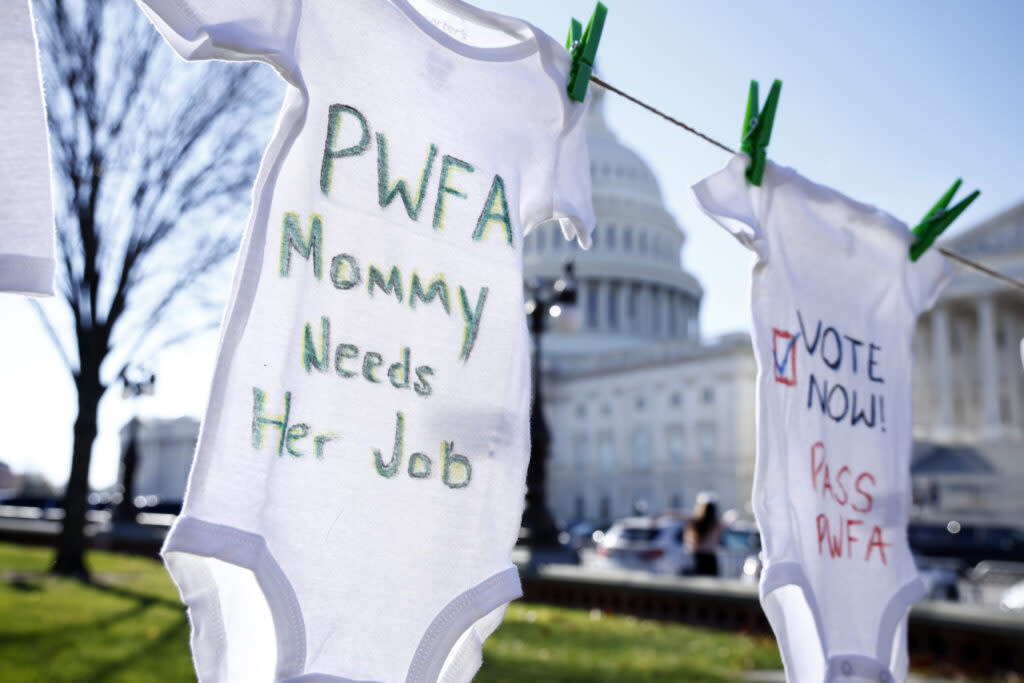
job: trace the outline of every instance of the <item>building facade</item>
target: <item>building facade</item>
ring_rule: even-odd
[[[189,416],[173,419],[157,418],[135,419],[122,427],[120,431],[122,453],[125,452],[134,431],[137,442],[137,463],[133,490],[136,497],[155,497],[160,502],[182,502],[198,437],[199,421]],[[122,480],[123,473],[119,472],[118,482]]]
[[[0,460],[0,500],[13,496],[17,493],[19,487],[17,478],[9,466]]]
[[[549,475],[549,502],[556,517],[563,520],[582,519],[604,522],[636,512],[654,513],[691,507],[699,491],[715,491],[723,508],[744,509],[752,483],[755,445],[754,394],[756,370],[748,336],[738,335],[705,345],[655,344],[627,351],[586,354],[555,359],[546,369],[546,413],[553,434]]]
[[[957,264],[953,278],[932,310],[921,318],[915,340],[914,397],[915,419],[915,494],[920,518],[951,519],[973,523],[1024,526],[1024,371],[1020,347],[1024,332],[1024,293],[1011,285]],[[1019,280],[1024,280],[1024,201],[970,229],[946,244],[951,250]]]

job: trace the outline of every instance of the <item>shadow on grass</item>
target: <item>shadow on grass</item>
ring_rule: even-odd
[[[128,669],[140,671],[163,671],[168,655],[181,648],[181,636],[188,634],[189,625],[184,611],[179,617],[164,628],[149,642],[126,653],[121,657],[104,663],[92,671],[88,677],[88,681],[102,682]]]
[[[690,667],[673,664],[649,667],[639,671],[619,663],[582,668],[577,664],[549,662],[539,662],[527,656],[520,658],[493,654],[485,657],[483,666],[475,679],[475,683],[509,683],[523,681],[542,681],[546,683],[620,683],[626,680],[635,683],[728,683],[740,680],[740,676],[723,676],[698,667]]]
[[[681,636],[675,623],[638,620],[625,633],[621,624],[614,626],[605,621],[595,623],[577,620],[566,620],[556,617],[547,623],[530,623],[508,619],[502,624],[500,632],[503,638],[520,642],[530,648],[557,648],[569,641],[596,659],[608,656],[619,657],[629,653],[657,650],[672,656],[686,657],[691,656],[725,665],[731,660],[741,661],[746,659],[767,658],[772,664],[777,656],[774,645],[758,649],[754,640],[743,646],[737,642],[731,642],[727,656],[712,652],[719,649],[723,639],[734,640],[737,636],[750,637],[740,633],[728,633],[691,629]]]
[[[6,632],[0,625],[0,660],[8,665],[9,671],[0,678],[13,681],[153,681],[188,680],[192,674],[188,648],[188,622],[183,604],[164,596],[113,583],[114,579],[89,582],[67,581],[41,572],[13,576],[3,583],[12,599],[16,592],[28,594],[25,599],[34,601],[37,594],[42,595],[41,602],[24,603],[19,622],[24,631]]]
[[[0,635],[0,645],[18,643],[34,644],[43,639],[53,640],[65,636],[71,636],[78,632],[99,629],[106,629],[119,623],[139,616],[151,606],[144,604],[138,604],[119,612],[104,614],[97,618],[86,621],[70,623],[48,629],[35,630],[22,633]]]
[[[32,643],[41,638],[53,639],[88,629],[108,628],[122,622],[141,615],[147,610],[155,606],[185,611],[183,605],[178,601],[151,595],[110,584],[91,581],[79,583],[83,588],[91,588],[118,597],[133,600],[135,604],[124,610],[105,614],[92,620],[64,624],[53,628],[13,634],[0,634],[0,644],[11,643]],[[32,576],[23,573],[11,578],[6,584],[18,592],[33,593],[44,591],[44,586],[40,585],[40,580],[53,576],[46,573],[40,573]]]
[[[184,605],[178,600],[170,599],[141,592],[126,588],[115,584],[94,580],[82,585],[84,585],[115,596],[126,598],[137,601],[146,606],[162,606],[175,610],[184,609]]]
[[[735,642],[729,644],[727,653],[723,653],[722,636],[696,631],[681,633],[678,627],[649,622],[638,622],[628,627],[621,621],[590,622],[554,614],[537,623],[516,621],[515,616],[505,622],[485,648],[484,663],[476,683],[496,683],[530,680],[558,683],[608,683],[626,681],[641,683],[697,681],[715,682],[734,681],[742,677],[742,670],[763,665],[769,658],[752,642],[741,647]]]
[[[0,572],[0,582],[5,583],[13,589],[22,592],[36,592],[44,590],[43,581],[52,580],[66,580],[73,581],[82,587],[95,589],[108,594],[133,600],[143,602],[148,606],[158,605],[174,609],[184,608],[179,600],[167,598],[135,590],[104,580],[102,575],[98,576],[94,575],[87,580],[55,574],[48,570],[38,571],[23,571]]]

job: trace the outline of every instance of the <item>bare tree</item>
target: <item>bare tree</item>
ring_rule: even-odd
[[[227,291],[224,267],[236,250],[247,201],[280,91],[270,71],[256,65],[184,64],[172,53],[134,4],[125,0],[35,0],[51,140],[57,230],[59,309],[36,307],[72,374],[77,391],[78,413],[74,424],[72,463],[65,498],[66,513],[52,571],[87,578],[84,529],[90,461],[97,430],[98,405],[105,391],[130,363],[149,359],[162,348],[216,324]]]

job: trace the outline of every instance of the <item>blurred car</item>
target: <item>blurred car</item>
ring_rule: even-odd
[[[1020,581],[1004,591],[1000,599],[1000,608],[1005,611],[1020,613],[1024,614],[1024,581]]]
[[[960,600],[960,594],[958,582],[960,562],[954,559],[944,558],[933,558],[914,556],[915,564],[926,591],[926,599],[956,601]]]
[[[676,575],[691,571],[694,566],[694,557],[683,544],[684,520],[674,517],[630,517],[615,522],[597,544],[594,566],[600,568],[642,570],[654,573]]]
[[[757,555],[761,548],[760,536],[759,531],[755,522],[746,520],[736,520],[728,525],[723,531],[720,539],[718,551],[716,551],[718,563],[718,575],[727,578],[739,578],[743,576],[746,560],[752,555]]]
[[[763,569],[764,557],[763,551],[761,551],[746,557],[742,565],[740,579],[745,582],[754,583],[758,583]]]
[[[1024,529],[1000,526],[979,526],[963,524],[952,520],[945,525],[912,523],[908,526],[908,542],[913,553],[917,555],[955,558],[969,566],[985,561],[1024,562]]]
[[[63,509],[64,505],[63,499],[52,496],[16,496],[5,499],[3,505],[14,507],[37,508],[44,510],[53,509]]]
[[[584,520],[569,523],[564,531],[560,535],[560,541],[575,551],[579,552],[585,549],[593,548],[595,544],[594,532],[599,530],[598,526]]]
[[[997,605],[1007,611],[1024,613],[1024,592],[1021,588],[1024,583],[1024,563],[985,560],[965,572],[967,581],[965,588],[970,589],[972,601],[980,604]]]

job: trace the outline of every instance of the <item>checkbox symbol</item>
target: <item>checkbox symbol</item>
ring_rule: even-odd
[[[788,386],[795,386],[797,374],[796,365],[796,343],[800,335],[773,328],[773,360],[775,381]]]

